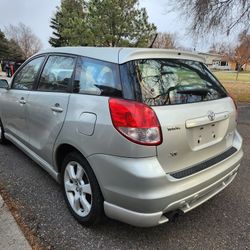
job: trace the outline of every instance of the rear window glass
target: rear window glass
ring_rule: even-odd
[[[226,92],[222,86],[203,64],[199,62],[189,60],[169,59],[144,59],[140,60],[133,61],[134,67],[133,74],[135,74],[136,84],[139,84],[140,90],[140,97],[141,101],[151,106],[155,106],[177,104],[181,104],[205,101],[220,99],[227,96]]]
[[[120,82],[119,75],[118,66],[115,64],[98,60],[80,57],[78,60],[76,69],[75,78],[73,89],[73,93],[90,94],[94,95],[111,96],[115,96],[122,97],[122,90]]]

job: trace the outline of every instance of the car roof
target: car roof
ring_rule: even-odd
[[[108,47],[82,47],[62,47],[50,48],[46,50],[40,52],[35,55],[46,53],[61,53],[78,55],[87,57],[101,60],[114,63],[122,64],[129,61],[139,59],[160,58],[183,59],[192,60],[197,61],[204,62],[204,57],[195,53],[177,50],[162,49],[150,48],[130,48]]]

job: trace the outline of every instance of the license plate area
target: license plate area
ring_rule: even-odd
[[[189,144],[194,151],[199,150],[203,148],[208,147],[215,144],[219,142],[225,137],[227,130],[227,124],[228,124],[226,120],[223,121],[211,123],[204,125],[202,125],[187,129],[187,138],[189,142]]]

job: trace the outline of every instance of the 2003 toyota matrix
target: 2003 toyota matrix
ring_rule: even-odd
[[[158,225],[168,221],[173,215],[187,212],[201,204],[225,188],[235,178],[243,155],[242,148],[242,139],[236,129],[237,112],[235,104],[224,88],[208,69],[199,55],[179,51],[156,49],[115,48],[66,47],[50,49],[37,54],[26,61],[14,75],[10,87],[1,85],[0,96],[0,142],[11,141],[45,169],[55,179],[62,184],[65,200],[71,212],[78,221],[87,226],[96,224],[104,215],[137,226],[145,227]]]

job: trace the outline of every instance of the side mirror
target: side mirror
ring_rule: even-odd
[[[0,79],[0,88],[9,89],[9,85],[7,80],[3,79]]]

